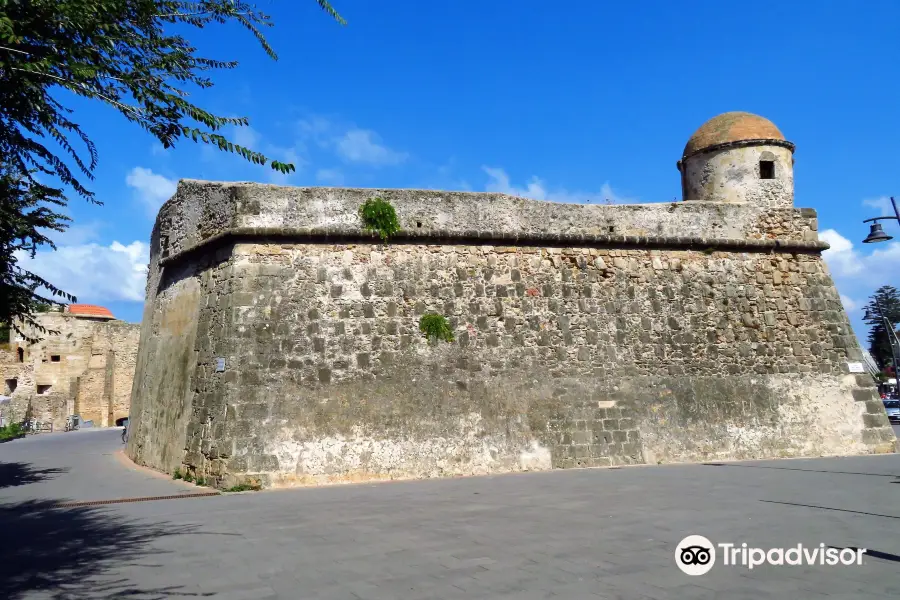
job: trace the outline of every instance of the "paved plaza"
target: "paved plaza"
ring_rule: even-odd
[[[13,600],[38,598],[163,600],[184,598],[313,600],[512,599],[641,599],[900,598],[900,455],[849,458],[637,467],[299,489],[60,508],[56,503],[192,494],[202,489],[135,468],[122,459],[119,429],[45,434],[0,445],[0,596]],[[733,567],[721,564],[721,556],[708,574],[692,577],[682,573],[674,563],[675,546],[689,534],[704,535],[715,543],[730,542],[763,548],[796,547],[868,548],[862,565]]]

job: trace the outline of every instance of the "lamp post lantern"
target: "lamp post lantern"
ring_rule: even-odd
[[[896,220],[900,225],[900,210],[898,210],[897,204],[893,196],[890,199],[895,215],[893,216],[882,216],[869,219],[862,221],[865,223],[872,222],[869,235],[862,243],[874,243],[888,241],[894,238],[885,233],[882,226],[878,221],[883,220]]]

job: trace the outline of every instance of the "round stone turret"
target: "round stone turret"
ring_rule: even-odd
[[[688,141],[678,165],[682,180],[683,199],[725,202],[747,202],[770,208],[793,207],[793,153],[795,148],[772,122],[762,117],[747,112],[728,112],[713,118],[700,127]]]

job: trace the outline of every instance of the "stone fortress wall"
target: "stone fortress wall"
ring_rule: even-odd
[[[37,328],[25,328],[28,337],[41,340],[32,344],[14,333],[11,348],[0,357],[0,365],[5,395],[11,396],[11,403],[3,409],[5,422],[24,420],[30,406],[32,419],[53,423],[54,430],[63,428],[69,415],[76,414],[84,421],[91,420],[96,427],[114,426],[117,419],[128,417],[140,329],[140,325],[117,320],[105,309],[88,305],[73,305],[86,308],[84,313],[53,311],[35,314],[35,320],[48,331],[42,333]]]
[[[690,190],[703,188],[704,170],[690,171],[706,156],[686,153],[679,165],[688,201],[624,206],[565,205],[492,194],[399,190],[292,188],[253,184],[181,181],[175,196],[162,207],[151,240],[151,260],[133,397],[128,454],[138,462],[165,471],[186,470],[224,487],[252,478],[273,485],[473,474],[585,466],[862,453],[892,451],[895,440],[869,376],[851,373],[848,365],[862,356],[822,257],[814,210],[793,208],[791,164],[777,164],[773,181],[730,178],[766,202],[690,199]],[[375,196],[392,202],[403,230],[386,244],[362,228],[358,207]],[[417,326],[426,311],[446,315],[455,334],[454,342],[428,343]],[[762,159],[787,160],[776,143]]]

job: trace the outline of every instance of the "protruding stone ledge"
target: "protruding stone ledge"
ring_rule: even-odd
[[[426,230],[403,230],[392,237],[388,244],[412,244],[495,245],[529,247],[565,247],[578,248],[688,250],[767,253],[795,253],[818,254],[830,247],[827,243],[820,241],[779,240],[765,239],[736,239],[659,236],[593,235],[578,233],[573,234],[540,232],[480,231]],[[360,243],[384,244],[377,234],[350,227],[337,227],[327,228],[241,227],[230,229],[210,237],[191,247],[168,256],[163,248],[160,266],[166,266],[177,262],[186,256],[230,242],[245,240],[275,240],[306,244]]]

